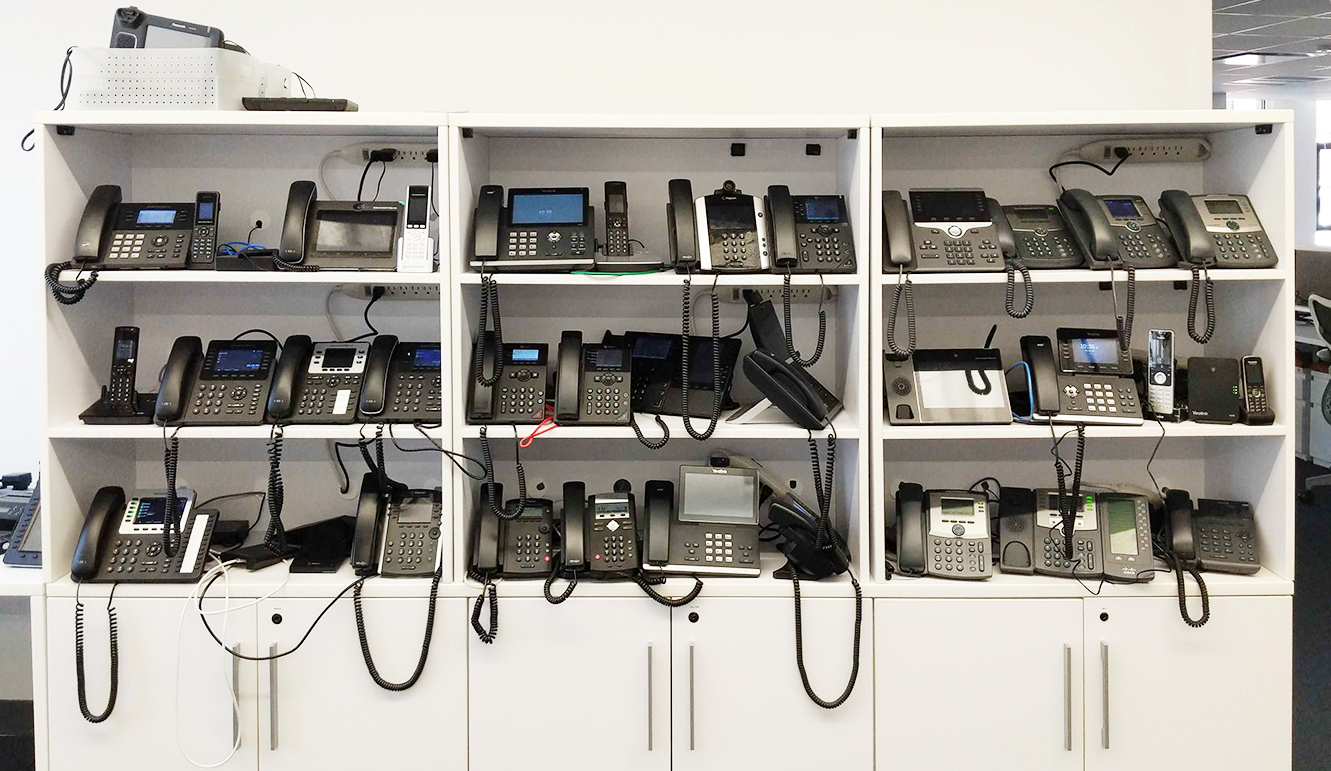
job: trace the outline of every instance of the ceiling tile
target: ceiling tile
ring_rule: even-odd
[[[1330,42],[1317,38],[1296,38],[1256,34],[1235,34],[1224,36],[1218,40],[1223,41],[1223,47],[1227,49],[1237,48],[1241,50],[1260,53],[1315,53],[1318,49],[1316,44]]]
[[[1288,16],[1310,16],[1325,13],[1331,13],[1331,0],[1256,0],[1242,6],[1242,12],[1246,13]],[[1217,10],[1213,5],[1213,10]]]
[[[1292,21],[1287,17],[1264,15],[1227,13],[1215,13],[1212,17],[1213,21],[1212,26],[1213,36],[1217,34],[1228,34],[1261,28],[1273,25],[1281,25]],[[1299,34],[1304,37],[1330,33],[1308,32]],[[1331,23],[1331,19],[1317,19],[1317,21],[1327,21]],[[1291,34],[1285,32],[1275,34]]]
[[[1277,23],[1262,27],[1259,34],[1298,37],[1331,36],[1331,17],[1311,17],[1295,19],[1281,20],[1277,17],[1262,17],[1266,18],[1277,18]],[[1215,14],[1213,20],[1221,15]]]
[[[1230,8],[1234,8],[1256,1],[1254,0],[1212,0],[1213,7],[1213,11],[1218,11]]]

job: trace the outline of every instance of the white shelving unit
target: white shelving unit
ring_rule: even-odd
[[[852,769],[890,768],[924,750],[911,722],[947,707],[896,663],[910,656],[971,655],[991,633],[995,652],[1013,652],[1013,665],[1002,669],[1010,693],[1053,699],[1038,726],[1005,730],[1013,757],[1041,757],[1049,768],[1118,768],[1180,754],[1143,721],[1115,717],[1113,749],[1100,748],[1102,655],[1113,655],[1115,678],[1152,679],[1165,693],[1207,670],[1235,669],[1241,685],[1270,698],[1239,711],[1267,753],[1264,767],[1288,767],[1288,629],[1293,588],[1293,118],[1287,112],[1175,111],[948,115],[496,115],[48,112],[37,116],[42,253],[38,263],[66,261],[87,195],[99,184],[119,184],[127,201],[188,200],[198,187],[221,191],[223,239],[275,243],[293,179],[319,179],[321,197],[350,198],[362,170],[331,155],[355,141],[437,142],[438,273],[103,272],[87,299],[71,308],[47,299],[42,362],[44,568],[20,573],[0,567],[0,595],[32,596],[40,755],[61,771],[94,762],[120,769],[117,752],[159,738],[174,679],[153,676],[193,586],[121,586],[122,705],[110,722],[91,727],[73,705],[73,597],[98,598],[90,604],[90,701],[100,704],[105,692],[105,623],[99,609],[109,584],[76,586],[67,575],[84,512],[100,485],[163,486],[162,428],[155,426],[86,426],[77,417],[96,397],[108,371],[112,327],[131,323],[142,328],[139,388],[148,386],[177,335],[228,338],[253,327],[321,340],[364,333],[365,290],[376,285],[417,287],[425,299],[375,303],[370,321],[404,340],[442,341],[446,382],[442,426],[393,426],[392,437],[405,450],[428,450],[427,440],[478,458],[481,428],[464,420],[481,276],[468,266],[474,202],[481,186],[589,186],[597,210],[605,180],[626,180],[631,234],[643,251],[666,254],[666,181],[690,177],[696,196],[731,180],[758,196],[778,182],[796,192],[847,196],[858,273],[793,279],[833,289],[824,357],[811,372],[844,400],[837,435],[834,523],[846,536],[865,598],[862,663],[855,695],[840,710],[823,711],[805,698],[792,666],[790,583],[772,574],[785,561],[777,552],[762,554],[762,577],[706,579],[703,594],[686,608],[665,609],[628,582],[579,584],[572,600],[548,605],[540,581],[499,581],[501,638],[483,646],[470,630],[471,599],[479,587],[466,578],[478,484],[435,452],[404,452],[389,443],[390,474],[414,486],[442,486],[447,508],[435,651],[414,702],[439,708],[437,758],[457,767],[550,752],[542,743],[517,748],[484,717],[497,693],[568,691],[577,688],[622,694],[624,708],[603,722],[560,736],[571,747],[615,737],[609,747],[636,767],[699,770],[805,759],[802,748],[775,757],[738,736],[755,725],[792,725],[812,749],[838,743]],[[1172,574],[1136,586],[996,574],[988,582],[888,577],[886,532],[900,480],[959,487],[989,475],[1022,486],[1052,486],[1048,426],[890,426],[883,409],[883,332],[894,276],[882,274],[881,190],[914,186],[978,186],[1005,203],[1049,202],[1056,197],[1045,168],[1089,138],[1121,135],[1207,135],[1215,152],[1205,163],[1124,165],[1113,177],[1067,168],[1061,181],[1100,193],[1136,192],[1152,203],[1163,188],[1249,194],[1282,263],[1275,270],[1217,271],[1218,329],[1206,353],[1263,356],[1277,422],[1274,425],[1089,427],[1085,481],[1180,486],[1195,496],[1245,498],[1257,515],[1262,571],[1253,577],[1207,574],[1214,621],[1200,631],[1183,626]],[[349,602],[339,602],[313,635],[309,650],[276,665],[244,663],[239,669],[242,750],[226,769],[303,767],[327,750],[306,743],[312,723],[301,721],[337,700],[366,730],[392,731],[401,704],[370,685],[359,658]],[[721,423],[706,443],[667,417],[672,440],[661,451],[644,448],[628,427],[556,427],[520,451],[530,495],[558,500],[564,480],[584,481],[589,492],[677,477],[679,465],[703,463],[715,449],[753,456],[813,500],[807,433],[771,411],[768,423]],[[554,359],[561,330],[578,329],[592,342],[606,331],[678,332],[684,275],[498,274],[506,342],[546,342]],[[1056,326],[1111,326],[1107,274],[1035,270],[1036,310],[1024,321],[1002,313],[1003,274],[914,276],[921,347],[979,346],[992,323],[1009,365],[1024,334],[1052,335]],[[331,599],[356,579],[346,564],[336,574],[290,574],[285,566],[234,572],[208,595],[266,600],[234,615],[227,641],[259,653],[289,646]],[[374,435],[376,426],[287,427],[284,469],[288,528],[354,512],[362,466],[354,448],[343,451],[350,490],[332,458],[335,445]],[[265,488],[270,426],[180,429],[180,482],[200,497]],[[802,584],[807,662],[813,685],[824,698],[838,694],[848,675],[853,596],[848,576]],[[387,679],[404,679],[414,664],[428,581],[369,580],[363,587],[371,641]],[[1180,358],[1203,353],[1183,332],[1186,270],[1139,272],[1135,343],[1162,325],[1176,334]],[[741,329],[746,309],[738,290],[780,288],[776,274],[691,277],[696,335],[710,333],[706,293],[721,294],[722,335]],[[186,723],[202,749],[230,739],[216,679],[182,681]],[[487,429],[497,471],[508,497],[515,497],[514,445],[532,426]],[[181,653],[205,667],[227,662],[192,621]],[[398,196],[432,176],[427,166],[388,169],[384,196]],[[812,347],[816,305],[793,305],[797,349]],[[1070,749],[1048,755],[1048,722],[1062,720],[1065,677]],[[746,407],[758,394],[736,370],[734,398]],[[966,736],[955,746],[974,755],[994,750]],[[681,596],[691,581],[672,577],[661,592]],[[412,756],[386,746],[380,760],[400,763]],[[1280,627],[1280,634],[1253,635],[1248,623]],[[660,429],[649,415],[637,419],[650,438]],[[1197,614],[1199,598],[1190,579],[1187,605]],[[531,667],[557,653],[562,667]],[[1130,709],[1114,690],[1116,716]]]

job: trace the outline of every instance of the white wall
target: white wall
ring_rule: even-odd
[[[1317,191],[1316,168],[1317,116],[1316,102],[1311,100],[1267,100],[1268,106],[1275,109],[1291,109],[1294,113],[1295,121],[1294,144],[1294,165],[1295,243],[1299,245],[1314,244],[1316,231],[1316,205]]]
[[[234,0],[225,4],[192,0],[141,0],[146,12],[218,26],[260,58],[299,70],[324,96],[350,97],[365,110],[408,110],[526,112],[821,112],[1041,110],[1123,108],[1206,108],[1211,105],[1210,4],[1203,0],[1115,0],[1112,6],[1079,0],[850,0],[837,3],[779,0],[508,0],[487,2],[413,1],[377,4],[339,0]],[[106,46],[114,3],[64,0],[57,3],[10,3],[7,12],[9,39],[0,50],[0,72],[6,73],[6,110],[0,114],[0,225],[6,233],[0,267],[0,301],[13,362],[34,355],[40,300],[34,246],[33,158],[16,149],[32,110],[54,106],[60,61],[67,45]],[[13,408],[35,399],[32,381],[13,376],[0,380],[5,442],[0,445],[0,470],[35,467],[37,426],[35,411]]]

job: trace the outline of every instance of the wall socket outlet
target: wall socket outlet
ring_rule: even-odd
[[[436,149],[436,144],[419,142],[404,142],[393,140],[385,140],[374,142],[363,142],[350,145],[339,150],[336,155],[351,164],[359,166],[368,162],[371,151],[390,148],[397,151],[396,159],[391,163],[397,165],[407,164],[420,165],[429,164],[426,157],[428,152]]]
[[[1185,162],[1205,160],[1210,157],[1212,150],[1209,140],[1202,137],[1170,136],[1115,138],[1099,140],[1081,147],[1077,154],[1084,160],[1100,163],[1115,164],[1119,159],[1118,149],[1122,148],[1130,153],[1126,163],[1159,162]]]
[[[438,285],[428,284],[404,284],[392,285],[349,284],[341,286],[341,294],[357,299],[367,300],[373,298],[373,292],[376,287],[384,289],[383,300],[406,300],[437,301],[440,297],[440,289]]]
[[[837,291],[835,287],[805,285],[801,286],[791,285],[791,303],[814,303],[834,301],[837,297]],[[730,287],[728,292],[721,293],[722,302],[733,303],[744,303],[743,290],[750,289],[757,291],[764,300],[770,300],[775,303],[782,303],[782,286],[763,286],[761,287]]]

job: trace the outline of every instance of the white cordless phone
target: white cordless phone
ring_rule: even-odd
[[[1150,329],[1149,334],[1148,359],[1148,402],[1151,412],[1158,417],[1168,418],[1173,415],[1175,406],[1175,377],[1174,334],[1172,330]]]
[[[405,225],[402,235],[399,240],[399,250],[397,268],[398,272],[433,272],[433,240],[429,235],[429,220],[428,216],[431,188],[424,185],[413,185],[408,188]]]

